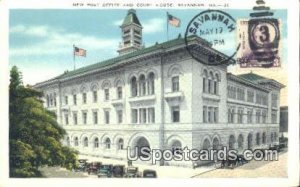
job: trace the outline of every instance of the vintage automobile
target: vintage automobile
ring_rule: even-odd
[[[78,159],[77,164],[77,165],[74,169],[75,172],[85,172],[87,170],[87,166],[88,164],[87,159]]]
[[[137,178],[141,176],[138,170],[138,167],[135,167],[132,166],[128,167],[124,176],[124,177],[129,178]]]
[[[98,170],[98,173],[97,174],[98,178],[108,177],[109,178],[113,176],[113,165],[111,164],[104,164],[103,166],[102,164]]]
[[[92,174],[97,174],[98,172],[98,170],[102,164],[101,162],[92,162],[91,164],[90,162],[88,169],[87,167],[87,171],[89,175]]]
[[[114,165],[112,170],[113,172],[113,177],[119,177],[120,178],[124,176],[125,170],[125,165]]]
[[[269,150],[276,150],[278,152],[282,151],[280,149],[280,148],[279,144],[274,143],[276,144],[272,144],[269,146]]]
[[[147,169],[143,171],[143,178],[157,178],[157,174],[155,170],[153,170]]]

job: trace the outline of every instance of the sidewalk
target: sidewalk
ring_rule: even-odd
[[[246,164],[241,166],[234,169],[221,169],[213,170],[196,176],[194,177],[205,178],[213,177],[224,178],[236,178],[240,177],[251,178],[266,177],[279,178],[283,178],[287,177],[287,162],[288,152],[285,152],[278,155],[278,161],[254,161],[254,160]]]
[[[167,166],[149,165],[139,164],[133,163],[133,166],[139,167],[139,171],[142,171],[146,169],[151,169],[156,171],[158,176],[158,178],[190,178],[196,175],[210,171],[216,169],[212,166],[207,166],[199,167],[194,169],[190,168],[179,167],[173,166]],[[127,163],[126,161],[110,159],[106,158],[99,157],[95,157],[83,155],[79,155],[79,159],[88,159],[88,162],[98,161],[103,163],[101,164],[113,164],[113,165],[117,164],[121,164],[126,166],[127,168]]]

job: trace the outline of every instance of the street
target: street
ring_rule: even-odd
[[[248,163],[233,169],[217,169],[213,166],[200,167],[196,169],[171,166],[159,166],[153,165],[133,164],[141,171],[145,169],[151,169],[156,171],[159,178],[207,178],[211,177],[220,178],[229,178],[244,177],[248,178],[263,177],[273,177],[280,178],[287,177],[287,160],[288,152],[283,152],[279,154],[278,161],[251,161]],[[55,167],[42,167],[41,171],[44,177],[51,178],[49,177],[64,178],[97,178],[97,175],[89,175],[85,172],[75,172],[69,171],[63,168]],[[124,161],[109,159],[90,157],[85,156],[81,155],[80,158],[86,158],[90,161],[100,161],[105,164],[122,164],[126,166],[128,164]]]

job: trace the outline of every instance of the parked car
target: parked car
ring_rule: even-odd
[[[98,170],[102,164],[101,162],[94,162],[90,163],[90,164],[87,170],[88,174],[97,174],[98,172]]]
[[[98,175],[97,173],[98,178],[106,177],[110,177],[108,178],[112,177],[113,173],[113,165],[111,164],[104,164],[106,165],[101,165],[98,170]]]
[[[129,178],[137,178],[141,176],[139,173],[138,168],[139,167],[135,167],[131,166],[132,167],[128,167],[124,176],[124,177]]]
[[[125,173],[125,165],[114,165],[113,168],[113,177],[123,177]]]
[[[157,174],[155,170],[153,170],[147,169],[143,171],[143,178],[157,178]]]
[[[87,164],[88,165],[87,159],[78,159],[77,164],[77,165],[74,169],[75,172],[85,172],[87,168]]]

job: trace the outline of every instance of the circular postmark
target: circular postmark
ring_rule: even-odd
[[[232,16],[227,13],[220,10],[205,10],[194,16],[187,26],[185,34],[185,41],[186,47],[191,56],[196,60],[201,63],[208,65],[214,65],[231,64],[235,63],[234,57],[239,49],[240,44],[237,45],[236,38],[236,21]]]

